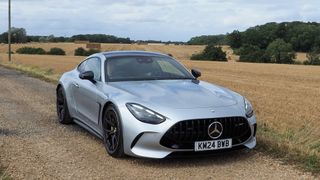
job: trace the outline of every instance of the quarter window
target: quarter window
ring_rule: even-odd
[[[85,68],[85,65],[87,61],[83,61],[78,67],[79,68],[77,68],[80,73],[84,72]]]
[[[94,74],[94,80],[99,81],[101,81],[101,62],[99,58],[95,57],[94,57],[92,58],[91,58],[85,61],[86,62],[84,68],[84,72],[87,71],[92,71]]]

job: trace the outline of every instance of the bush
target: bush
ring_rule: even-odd
[[[44,49],[40,48],[27,47],[23,47],[18,49],[15,51],[19,54],[38,54],[42,55],[46,54],[53,55],[66,55],[65,51],[63,49],[55,47],[50,49],[50,51],[46,52]]]
[[[84,48],[80,47],[76,49],[74,55],[77,56],[85,56],[85,54],[86,50]]]
[[[303,65],[305,62],[306,61],[302,62],[297,60],[295,60],[293,64],[298,65]]]
[[[44,49],[40,48],[27,47],[23,47],[18,49],[17,48],[16,53],[21,54],[38,54],[42,55],[47,53],[46,52]]]
[[[88,50],[88,51],[81,47],[80,47],[76,49],[74,55],[77,56],[89,56],[93,54],[101,52],[99,50],[91,49]]]
[[[309,53],[307,55],[308,60],[304,61],[303,64],[306,65],[320,65],[320,48],[316,47],[317,48],[313,48],[313,50]]]
[[[65,51],[64,50],[60,48],[54,47],[55,48],[51,48],[47,53],[47,54],[52,55],[66,55]]]
[[[203,52],[198,54],[194,54],[191,56],[191,60],[204,60],[221,61],[227,61],[226,54],[227,53],[223,52],[221,47],[215,47],[215,45],[207,45]]]
[[[261,49],[257,46],[245,44],[240,48],[236,50],[236,53],[240,56],[239,61],[242,62],[251,62],[266,63],[270,62],[270,58],[265,52],[265,50]]]

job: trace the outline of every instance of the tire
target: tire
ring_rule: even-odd
[[[118,112],[114,105],[109,105],[106,109],[103,116],[103,139],[104,145],[108,154],[113,157],[116,158],[121,158],[125,157],[123,146],[123,137],[120,117]]]
[[[67,101],[65,95],[65,93],[62,87],[60,87],[57,89],[56,96],[56,108],[59,122],[62,124],[71,124],[73,121],[71,116],[70,115],[68,108]]]

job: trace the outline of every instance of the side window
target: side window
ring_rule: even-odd
[[[85,65],[87,61],[84,61],[80,64],[79,64],[77,68],[80,73],[83,72],[84,72],[85,68]]]
[[[92,71],[94,74],[94,80],[99,81],[101,81],[101,62],[99,58],[94,57],[89,59],[88,59],[85,64],[84,71]]]

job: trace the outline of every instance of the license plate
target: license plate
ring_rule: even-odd
[[[232,147],[232,139],[221,139],[223,140],[219,140],[203,141],[199,141],[195,142],[195,151],[201,151],[214,150],[230,148]]]

